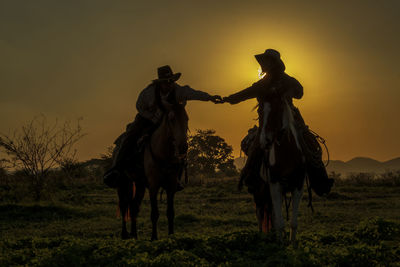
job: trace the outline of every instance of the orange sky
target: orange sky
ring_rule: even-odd
[[[287,67],[287,73],[298,79],[304,86],[304,99],[295,101],[309,126],[326,139],[333,159],[347,160],[357,156],[366,156],[381,160],[386,160],[400,156],[400,127],[398,121],[400,113],[400,76],[398,64],[400,60],[400,1],[306,1],[146,1],[25,1],[10,1],[0,1],[0,131],[5,133],[22,125],[41,112],[51,118],[70,119],[83,116],[83,126],[88,135],[78,145],[80,159],[88,159],[102,154],[136,114],[135,104],[138,94],[156,76],[156,67],[168,64],[177,72],[183,72],[179,84],[188,84],[193,88],[224,96],[245,88],[257,80],[259,67],[253,56],[269,47],[279,50]],[[237,157],[241,139],[255,122],[256,112],[251,110],[257,102],[251,100],[234,106],[192,101],[188,103],[191,130],[213,128],[233,146]]]

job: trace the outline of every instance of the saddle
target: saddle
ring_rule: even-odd
[[[246,154],[244,155],[248,156],[250,147],[256,137],[258,129],[258,128],[256,125],[254,126],[248,130],[248,134],[242,139],[241,144],[241,150]]]
[[[300,128],[300,140],[301,146],[305,155],[306,161],[305,165],[311,189],[319,196],[329,193],[333,185],[334,181],[332,178],[329,178],[324,164],[322,160],[322,150],[321,146],[319,142],[320,137],[312,132],[308,128],[305,124],[299,123],[298,127]],[[257,133],[259,127],[255,126],[247,131],[249,133],[245,136],[241,142],[241,148],[244,153],[248,155],[250,146],[255,140]],[[259,179],[259,171],[252,171],[251,179]],[[250,185],[254,181],[245,181],[245,184]],[[261,164],[254,163],[254,167],[257,167]]]

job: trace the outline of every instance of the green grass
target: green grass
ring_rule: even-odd
[[[101,184],[68,185],[54,192],[49,200],[38,203],[32,203],[28,201],[13,202],[4,200],[0,204],[0,266],[24,265],[33,266],[237,266],[320,266],[324,265],[339,266],[400,266],[400,187],[392,186],[360,186],[342,183],[334,187],[331,193],[325,197],[314,196],[314,215],[307,206],[307,193],[304,194],[299,216],[299,243],[297,248],[278,245],[272,235],[258,234],[254,203],[250,194],[236,191],[236,179],[220,179],[205,185],[189,186],[176,195],[175,235],[168,237],[167,228],[165,194],[164,199],[160,204],[159,241],[149,242],[151,231],[149,200],[147,194],[143,202],[138,220],[138,228],[139,240],[120,241],[120,220],[116,215],[118,199],[114,190],[104,188]]]

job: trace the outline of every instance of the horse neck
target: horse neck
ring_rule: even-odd
[[[286,99],[283,101],[284,107],[284,117],[287,117],[282,119],[285,121],[283,122],[284,128],[288,133],[288,135],[291,135],[295,142],[296,147],[301,151],[302,151],[301,145],[300,142],[300,137],[298,131],[295,126],[295,123],[292,109],[289,105]]]
[[[151,149],[154,155],[158,158],[162,159],[166,159],[170,158],[170,153],[171,155],[169,140],[170,134],[167,123],[166,117],[164,116],[163,120],[159,127],[155,130],[151,137],[150,143]]]
[[[283,135],[275,141],[269,152],[269,163],[276,162],[278,167],[282,165],[278,163],[285,163],[285,169],[287,170],[295,167],[303,162],[303,154],[299,139],[298,133],[296,128],[294,124],[294,120],[293,116],[292,111],[286,100],[282,103],[284,106],[284,110],[282,119],[283,131]]]

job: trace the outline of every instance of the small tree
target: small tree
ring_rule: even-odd
[[[8,161],[12,168],[22,170],[31,181],[36,200],[40,200],[45,181],[51,169],[61,166],[61,163],[66,162],[73,157],[74,153],[73,147],[84,135],[80,123],[81,119],[78,119],[76,125],[72,125],[69,120],[60,125],[57,120],[53,124],[49,124],[44,115],[36,117],[26,125],[19,130],[15,130],[12,135],[8,135],[0,133],[0,148],[9,155]]]
[[[113,146],[109,146],[104,154],[101,154],[100,157],[102,161],[102,166],[104,170],[111,168],[113,160],[113,156],[115,147]]]
[[[215,134],[215,130],[209,130],[197,130],[195,134],[189,137],[188,164],[188,169],[191,174],[200,174],[215,175],[217,170],[222,172],[229,176],[237,173],[234,163],[232,152],[233,150],[231,146],[227,144],[223,138]]]

